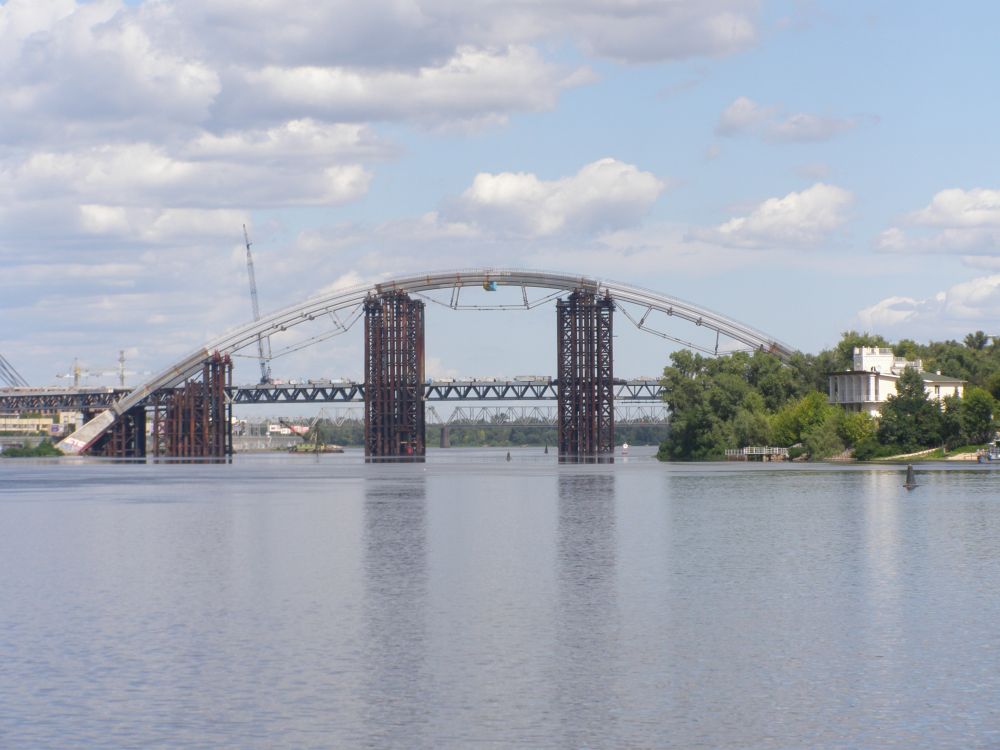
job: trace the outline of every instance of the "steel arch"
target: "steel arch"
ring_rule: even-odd
[[[172,387],[200,372],[202,361],[213,353],[230,354],[256,344],[259,337],[273,335],[329,314],[338,322],[336,312],[358,308],[369,295],[398,290],[413,293],[489,285],[547,289],[559,293],[582,289],[592,291],[601,296],[608,294],[617,302],[627,303],[675,317],[716,332],[753,349],[769,351],[784,359],[795,351],[777,339],[756,329],[703,307],[641,287],[587,276],[528,269],[496,268],[481,268],[444,271],[415,275],[333,291],[307,299],[225,333],[137,388],[61,442],[58,447],[66,453],[81,453],[123,414],[159,389]],[[643,328],[643,320],[634,321],[639,328]],[[351,326],[340,324],[342,331]]]

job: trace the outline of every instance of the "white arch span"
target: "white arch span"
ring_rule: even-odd
[[[194,352],[122,398],[111,408],[84,425],[57,445],[64,453],[77,454],[93,444],[120,416],[158,390],[175,386],[200,372],[204,359],[214,353],[231,354],[257,343],[259,336],[269,336],[323,316],[357,308],[370,295],[396,290],[412,293],[467,287],[480,287],[491,282],[497,285],[552,290],[557,293],[582,289],[609,296],[618,303],[630,303],[647,311],[636,324],[642,329],[648,312],[657,311],[714,331],[751,349],[764,349],[786,359],[794,350],[773,337],[735,320],[685,301],[636,286],[584,276],[535,270],[489,268],[446,271],[404,277],[383,282],[338,290],[307,299],[226,333]]]

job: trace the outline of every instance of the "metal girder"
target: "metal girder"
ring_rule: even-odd
[[[202,363],[201,379],[189,381],[181,388],[157,391],[151,398],[153,424],[151,438],[152,454],[157,457],[211,459],[221,459],[232,455],[232,404],[225,391],[231,384],[232,364],[230,358],[217,353]]]
[[[363,383],[348,382],[328,385],[274,385],[236,386],[230,389],[230,397],[235,404],[314,402],[348,402],[364,400],[365,388]]]
[[[550,378],[530,381],[500,379],[480,380],[435,380],[424,382],[424,401],[495,401],[556,400],[559,388],[558,382]],[[234,404],[283,403],[358,402],[364,400],[365,388],[363,383],[344,382],[330,385],[312,385],[234,386],[230,394]],[[663,400],[664,389],[658,380],[615,380],[614,387],[614,400],[659,402]]]
[[[559,387],[554,379],[528,382],[502,379],[459,381],[429,381],[424,384],[425,401],[541,401],[556,400]],[[0,389],[0,411],[10,412],[31,411],[96,411],[109,408],[130,391],[116,388],[69,389],[53,388],[49,389]],[[288,384],[232,386],[227,389],[227,396],[237,405],[282,403],[358,403],[364,401],[365,385],[357,382],[342,382],[329,385],[292,385]],[[615,401],[662,402],[665,391],[658,380],[615,380]]]
[[[130,389],[110,388],[91,388],[55,387],[53,388],[0,388],[0,411],[10,412],[25,411],[87,411],[107,408],[128,393]]]
[[[556,304],[557,319],[558,411],[557,427],[559,456],[569,459],[586,459],[612,456],[614,451],[613,312],[614,304],[609,294],[599,297],[592,290],[578,289]]]
[[[424,303],[412,299],[405,292],[390,291],[368,297],[365,304],[365,454],[368,459],[418,458],[425,455],[425,407],[423,399],[424,373]]]
[[[426,381],[424,387],[424,401],[547,401],[557,399],[559,385],[553,378],[527,381],[502,379],[483,380],[444,380]],[[12,412],[29,411],[95,411],[108,408],[131,391],[118,388],[58,388],[0,389],[0,411]],[[236,405],[283,403],[358,403],[364,401],[365,383],[344,381],[335,383],[244,385],[227,387],[227,396]],[[615,402],[662,402],[665,392],[660,381],[651,379],[615,379],[614,394]]]
[[[146,427],[147,423],[147,414],[145,406],[137,406],[122,416],[88,451],[90,455],[114,458],[144,458],[147,453]]]

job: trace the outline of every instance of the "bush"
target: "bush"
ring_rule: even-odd
[[[56,457],[64,455],[60,450],[50,443],[46,441],[42,441],[37,446],[29,447],[11,447],[4,450],[0,456],[13,458],[22,457]]]
[[[877,439],[873,437],[861,439],[854,447],[853,455],[856,460],[866,461],[896,455],[906,452],[901,446],[895,445],[883,445],[879,443]]]

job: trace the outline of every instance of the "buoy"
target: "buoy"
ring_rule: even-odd
[[[506,461],[511,461],[511,455],[509,450],[506,455]]]
[[[907,470],[906,478],[904,486],[907,490],[911,490],[918,486],[915,480],[914,470],[912,465],[908,465]]]
[[[547,456],[548,452],[548,447],[546,443],[544,450],[544,452]]]

